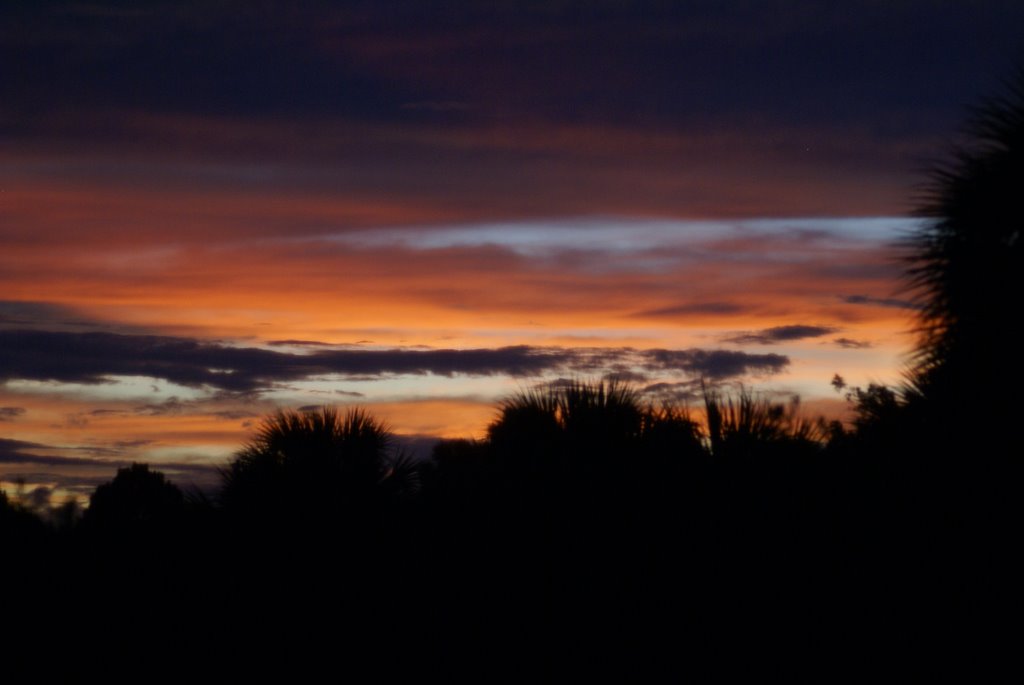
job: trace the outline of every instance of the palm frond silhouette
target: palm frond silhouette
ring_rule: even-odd
[[[1018,353],[1015,312],[1020,309],[1019,298],[1024,289],[1024,207],[1020,194],[1024,184],[1024,68],[1006,85],[1006,95],[986,100],[973,109],[966,128],[967,142],[954,150],[949,161],[935,165],[917,214],[926,221],[908,241],[908,281],[921,307],[919,322],[920,337],[915,354],[913,380],[919,391],[934,398],[963,400],[970,392],[1018,386],[1022,376],[1020,364],[1012,361]]]
[[[524,391],[505,399],[500,405],[499,414],[488,429],[488,444],[497,458],[506,479],[529,487],[537,483],[559,483],[558,487],[616,487],[628,480],[646,479],[656,470],[676,461],[705,455],[702,429],[685,408],[671,405],[653,406],[644,402],[639,391],[619,381],[583,381],[573,380]]]
[[[488,437],[491,444],[499,448],[523,452],[522,459],[528,459],[546,451],[556,453],[559,458],[573,461],[582,459],[593,463],[636,442],[642,436],[644,411],[638,393],[624,384],[614,381],[571,381],[524,391],[505,399],[500,405],[499,416],[488,428]],[[550,468],[550,463],[541,468]]]
[[[781,447],[813,448],[823,446],[828,440],[828,428],[823,418],[810,419],[800,415],[799,402],[795,400],[788,405],[772,402],[755,394],[747,389],[741,388],[737,396],[724,398],[714,391],[705,387],[704,392],[708,437],[712,453],[716,457],[735,457],[749,456],[766,448]]]
[[[252,441],[238,452],[228,467],[222,470],[222,501],[227,508],[260,508],[284,506],[293,511],[330,508],[339,505],[364,504],[385,500],[405,494],[415,489],[418,483],[416,465],[410,457],[392,450],[392,434],[386,426],[361,409],[351,409],[341,415],[335,408],[325,406],[315,411],[306,412],[282,410],[264,419]]]

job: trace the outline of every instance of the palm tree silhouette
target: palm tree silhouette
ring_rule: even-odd
[[[1003,594],[1018,583],[1020,567],[1009,541],[1019,535],[1022,434],[1019,425],[1021,387],[1024,376],[1017,325],[1024,282],[1024,69],[1019,67],[1000,97],[986,99],[973,109],[964,131],[966,141],[953,150],[947,161],[934,166],[917,214],[924,220],[908,241],[908,281],[920,305],[919,332],[904,410],[895,430],[879,432],[891,445],[875,440],[886,452],[916,467],[899,477],[904,538],[932,541],[904,563],[941,571],[932,584],[948,597],[947,623],[936,623],[951,635],[960,635],[959,626],[997,626],[1005,623]],[[970,635],[976,644],[997,642],[1001,634]]]
[[[788,405],[772,402],[744,388],[740,389],[737,397],[724,397],[704,386],[704,396],[709,444],[714,457],[734,459],[762,455],[768,450],[781,454],[809,453],[822,449],[829,438],[826,421],[820,417],[812,419],[800,415],[798,397]]]
[[[673,467],[688,457],[704,456],[701,430],[685,409],[668,405],[657,408],[644,403],[639,392],[626,384],[613,380],[596,382],[570,381],[524,391],[501,402],[499,415],[488,429],[488,445],[497,461],[501,477],[509,487],[532,490],[550,488],[552,497],[564,497],[566,489],[596,493],[618,491],[628,483],[647,482],[654,474]]]
[[[1005,396],[1007,388],[1019,391],[1024,374],[1017,358],[1020,349],[1016,329],[1019,298],[1024,289],[1024,204],[1020,195],[1024,185],[1024,69],[1020,69],[1006,88],[1005,96],[986,100],[973,110],[965,130],[968,142],[953,151],[949,161],[934,166],[918,215],[926,220],[908,242],[908,279],[922,308],[919,320],[920,339],[915,353],[912,380],[918,392],[937,405],[944,415],[937,424],[964,424],[962,411],[981,413],[973,418],[983,423],[971,428],[990,427],[995,419],[1012,424],[1014,402],[978,403],[980,397]]]
[[[636,391],[617,381],[595,382],[571,381],[567,383],[537,388],[511,396],[501,403],[499,416],[488,429],[488,437],[492,444],[523,447],[545,445],[556,449],[573,451],[581,455],[585,450],[593,460],[610,449],[622,447],[640,437],[643,424],[643,409]]]
[[[417,482],[416,468],[410,457],[392,451],[392,435],[385,425],[360,409],[351,409],[342,415],[334,408],[325,406],[316,411],[279,411],[263,420],[254,439],[238,452],[228,467],[222,470],[222,501],[226,509],[266,515],[305,514],[331,515],[340,508],[369,507],[391,501],[415,489]]]

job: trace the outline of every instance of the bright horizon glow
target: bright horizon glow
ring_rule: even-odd
[[[149,236],[141,244],[122,249],[116,240],[72,236],[55,263],[49,245],[24,245],[15,260],[0,255],[7,319],[0,329],[164,336],[237,350],[262,350],[299,359],[327,351],[412,353],[421,350],[490,350],[518,346],[634,358],[645,350],[729,350],[748,355],[784,354],[790,363],[778,373],[741,374],[733,379],[755,390],[801,397],[806,411],[842,412],[845,408],[828,383],[835,372],[854,385],[898,382],[903,356],[910,347],[911,309],[901,308],[891,245],[914,225],[914,220],[891,217],[700,220],[587,218],[371,229],[248,241]],[[106,462],[148,461],[183,482],[203,474],[175,471],[177,464],[221,464],[247,439],[259,418],[275,408],[330,404],[365,406],[405,436],[482,437],[501,397],[556,377],[596,378],[613,370],[594,366],[591,372],[552,369],[525,376],[416,373],[324,374],[273,383],[241,396],[203,385],[183,385],[158,376],[105,374],[102,384],[11,378],[0,388],[0,405],[23,409],[3,425],[10,437],[33,445],[15,451],[51,461],[0,464],[0,477],[10,481],[17,474],[66,496],[84,497],[89,479]],[[693,381],[694,374],[631,367],[636,388]],[[241,373],[216,361],[203,369],[213,378]],[[70,468],[86,480],[62,480]],[[60,462],[85,456],[89,463]]]

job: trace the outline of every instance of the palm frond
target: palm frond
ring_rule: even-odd
[[[229,506],[249,503],[262,506],[276,499],[290,506],[304,506],[303,501],[324,500],[360,501],[410,492],[418,486],[415,461],[402,454],[393,455],[392,435],[388,427],[361,408],[348,409],[343,415],[334,407],[325,406],[311,411],[279,410],[262,420],[253,439],[238,452],[228,466],[220,470],[222,481],[221,499]]]
[[[829,438],[828,424],[823,417],[809,418],[802,415],[798,398],[794,398],[788,405],[772,401],[741,387],[737,396],[724,397],[704,386],[704,395],[708,437],[712,453],[716,456],[746,454],[773,445],[798,443],[822,446]]]

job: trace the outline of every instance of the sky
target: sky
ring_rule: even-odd
[[[483,437],[502,396],[559,379],[621,378],[653,402],[696,403],[701,382],[787,398],[799,394],[805,410],[840,417],[847,406],[829,383],[836,372],[855,385],[898,382],[914,343],[914,301],[901,280],[904,238],[921,225],[913,216],[926,171],[955,141],[969,105],[994,92],[1022,59],[1024,4],[1017,2],[778,2],[470,1],[326,2],[17,2],[0,4],[0,487],[41,505],[81,499],[131,461],[150,463],[181,485],[206,487],[267,414],[279,408],[363,406],[390,425],[408,449],[424,451],[436,437]]]

